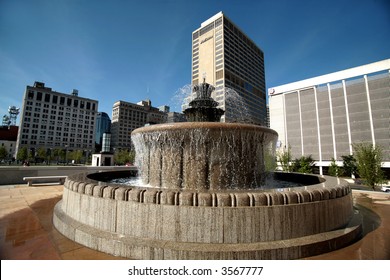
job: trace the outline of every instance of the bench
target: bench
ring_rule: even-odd
[[[65,180],[68,177],[66,176],[36,176],[34,177],[24,177],[23,180],[26,181],[27,181],[27,185],[30,186],[32,185],[33,181],[38,181],[43,182],[41,181],[48,182],[59,182],[60,184],[64,184]]]

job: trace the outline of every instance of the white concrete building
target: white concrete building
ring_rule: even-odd
[[[384,152],[384,160],[383,167],[390,169],[390,58],[381,61],[292,83],[274,87],[268,90],[269,97],[270,127],[278,132],[281,146],[286,147],[290,146],[293,158],[311,155],[322,173],[322,167],[329,165],[332,158],[336,159],[340,165],[342,161],[341,156],[352,154],[352,143],[369,142],[382,147]]]

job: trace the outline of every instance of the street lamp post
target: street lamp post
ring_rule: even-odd
[[[68,145],[65,145],[65,164],[67,165],[68,164],[67,157],[67,151]]]

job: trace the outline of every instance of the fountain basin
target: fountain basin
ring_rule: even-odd
[[[308,175],[316,184],[293,188],[258,190],[176,190],[160,188],[141,188],[108,183],[94,180],[94,175],[83,174],[69,176],[65,183],[63,199],[55,206],[53,222],[56,228],[67,237],[90,248],[127,258],[144,259],[295,259],[326,252],[348,245],[360,235],[361,228],[359,223],[350,224],[354,216],[352,203],[351,190],[347,182],[333,177],[285,173],[275,173],[278,179],[300,180]],[[96,175],[105,177],[103,172]]]
[[[199,190],[244,189],[259,187],[265,180],[265,166],[264,159],[266,153],[271,153],[276,143],[277,133],[273,130],[268,128],[250,124],[234,123],[199,122],[188,122],[186,123],[163,124],[139,128],[132,132],[132,140],[134,144],[138,160],[137,165],[140,169],[143,183],[156,187],[187,190]]]

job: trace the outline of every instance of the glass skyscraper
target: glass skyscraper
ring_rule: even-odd
[[[103,112],[99,112],[97,115],[96,120],[96,137],[95,135],[96,142],[98,145],[102,145],[102,138],[104,133],[109,133],[111,128],[111,122],[110,118],[107,113]]]

